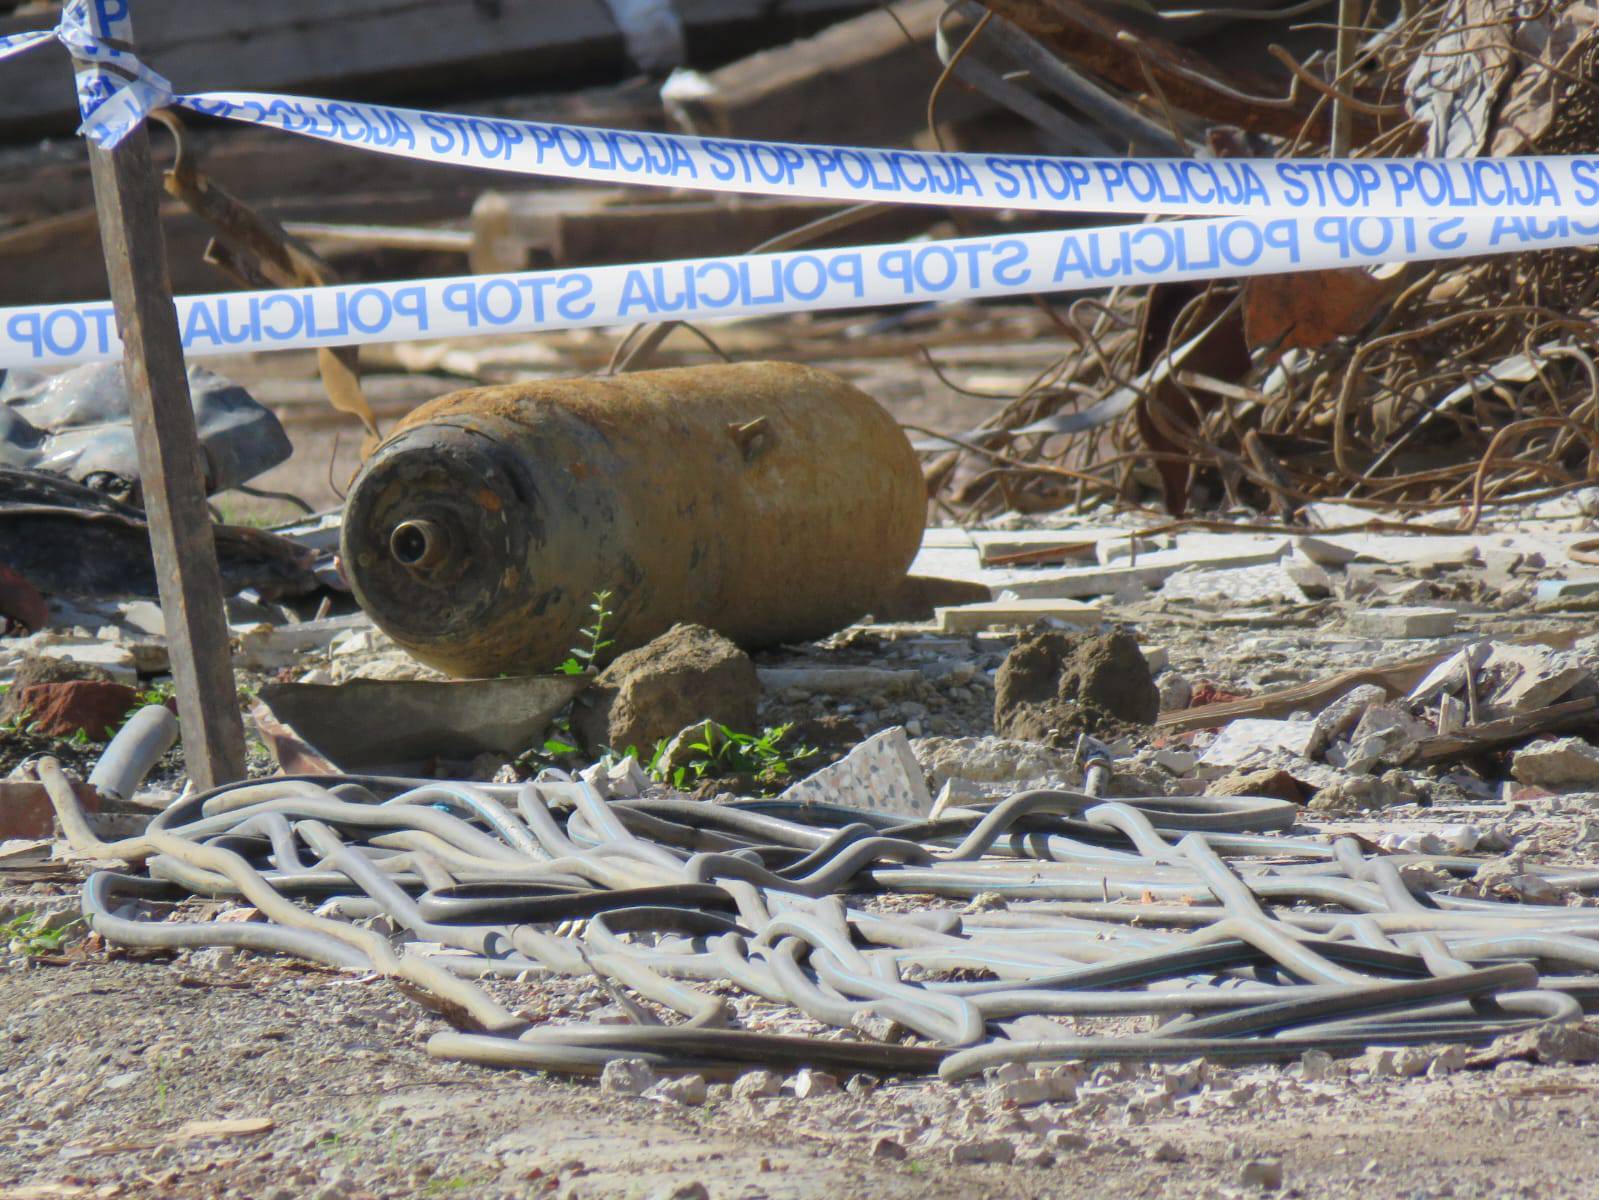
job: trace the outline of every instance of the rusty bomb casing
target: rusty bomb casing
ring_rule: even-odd
[[[342,536],[342,563],[357,598],[376,623],[417,659],[457,676],[480,677],[551,670],[578,644],[595,593],[611,590],[613,652],[640,645],[682,620],[704,624],[749,647],[824,636],[867,613],[902,579],[920,543],[926,499],[918,463],[904,434],[875,400],[830,373],[799,365],[768,362],[699,367],[469,389],[444,396],[410,413],[372,455],[348,494]]]

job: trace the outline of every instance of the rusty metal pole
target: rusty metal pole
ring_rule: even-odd
[[[110,151],[89,142],[88,149],[97,213],[118,329],[124,345],[123,361],[151,543],[190,778],[203,790],[244,775],[244,737],[234,684],[222,589],[210,519],[206,507],[201,455],[166,258],[147,133],[141,123]],[[88,6],[93,33],[100,42],[131,51],[131,26],[126,4],[95,3]],[[115,67],[75,60],[80,79],[98,72],[118,83]]]

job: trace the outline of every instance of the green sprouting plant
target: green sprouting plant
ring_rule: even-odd
[[[428,1180],[422,1191],[423,1196],[434,1196],[454,1194],[465,1191],[475,1186],[481,1181],[480,1177],[463,1174],[458,1174],[445,1179],[435,1178]]]
[[[66,740],[72,745],[76,747],[83,747],[90,744],[90,739],[87,730],[80,727]]]
[[[791,774],[791,765],[814,756],[818,750],[802,745],[785,749],[782,744],[792,729],[792,723],[766,728],[759,734],[741,733],[708,719],[697,730],[693,740],[679,746],[669,762],[670,739],[658,742],[645,770],[651,777],[679,788],[704,778],[734,775],[750,775],[763,784],[775,784]],[[686,760],[678,761],[685,753]]]
[[[82,918],[76,918],[56,927],[49,927],[48,918],[42,917],[36,912],[31,911],[15,917],[10,921],[0,925],[0,938],[11,952],[31,957],[55,953],[73,927],[82,923]]]
[[[598,658],[604,650],[614,644],[614,640],[603,637],[606,627],[615,614],[608,606],[613,593],[608,589],[596,592],[589,607],[594,616],[593,624],[580,629],[580,634],[585,644],[571,649],[567,660],[561,663],[558,669],[562,673],[574,675],[598,666]]]
[[[171,681],[156,683],[136,694],[133,705],[126,711],[121,719],[109,732],[112,737],[141,709],[151,705],[165,705],[175,697],[175,687]],[[239,693],[242,706],[248,707],[248,701],[244,699],[245,693],[242,688]]]

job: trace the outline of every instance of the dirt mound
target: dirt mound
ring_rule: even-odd
[[[1159,695],[1150,671],[1133,635],[1123,628],[1104,635],[1070,634],[1041,630],[1022,635],[996,674],[994,729],[1003,737],[1067,747],[1081,732],[1102,737],[1119,737],[1154,723],[1159,712]]]
[[[644,646],[621,655],[602,672],[590,692],[581,697],[574,710],[573,726],[590,748],[636,749],[646,762],[659,739],[670,738],[690,725],[710,719],[743,733],[754,729],[761,690],[753,662],[744,651],[716,632],[699,625],[680,624]]]

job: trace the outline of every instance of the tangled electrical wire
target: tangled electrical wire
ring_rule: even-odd
[[[360,777],[295,777],[241,782],[179,799],[135,838],[108,844],[95,837],[58,762],[44,758],[37,769],[76,852],[143,865],[144,874],[100,870],[86,881],[81,905],[92,928],[111,943],[144,947],[234,946],[386,975],[448,1015],[459,1030],[431,1037],[436,1057],[591,1075],[615,1058],[642,1058],[659,1070],[723,1075],[770,1064],[958,1080],[999,1064],[1111,1059],[1277,1061],[1315,1049],[1349,1054],[1371,1044],[1480,1043],[1549,1022],[1574,1022],[1599,995],[1599,911],[1450,895],[1483,861],[1455,855],[1369,854],[1351,837],[1328,842],[1293,834],[1294,804],[1250,797],[1104,798],[1069,790],[1023,791],[992,808],[922,821],[847,808],[754,801],[723,805],[668,796],[607,800],[582,781],[500,785]],[[507,1009],[476,980],[523,975],[597,977],[638,1024],[533,1023]],[[172,738],[170,713],[154,708],[138,716],[110,745],[93,778],[127,795]],[[738,1027],[724,991],[759,996],[831,1028],[825,1036],[785,1036]],[[268,923],[161,920],[172,902],[194,895],[238,898],[260,910]],[[1599,890],[1599,870],[1532,868],[1562,890]],[[362,922],[385,915],[401,933],[393,939]],[[638,996],[684,1018],[667,1025]]]

